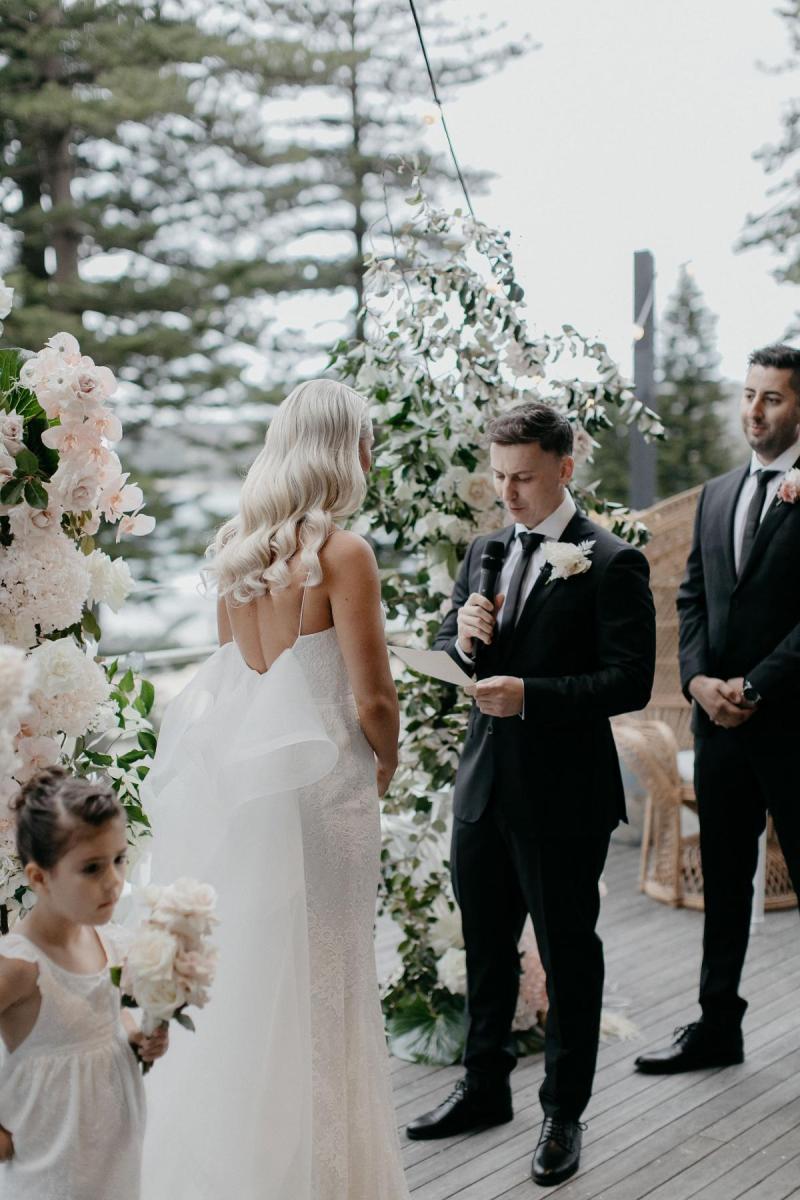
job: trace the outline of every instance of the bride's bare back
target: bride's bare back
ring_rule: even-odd
[[[374,554],[368,544],[355,534],[335,529],[319,554],[323,582],[306,590],[302,624],[302,636],[314,635],[334,626],[364,733],[379,759],[379,787],[382,792],[395,768],[399,718],[396,694],[389,667],[380,600],[380,582]],[[218,605],[219,644],[235,641],[245,662],[251,669],[264,674],[286,648],[293,646],[300,631],[300,618],[306,575],[298,553],[290,564],[292,582],[288,587],[260,597],[243,606],[221,600]]]

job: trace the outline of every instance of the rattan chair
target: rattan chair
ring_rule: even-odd
[[[646,793],[641,854],[640,889],[663,903],[699,909],[703,908],[703,882],[698,832],[685,830],[687,813],[697,809],[691,779],[692,739],[689,707],[680,689],[678,658],[678,624],[675,599],[690,548],[698,488],[676,495],[638,514],[653,534],[645,550],[651,569],[651,582],[656,608],[656,673],[652,699],[645,712],[614,719],[615,737],[621,756]],[[768,823],[765,908],[769,910],[796,907],[797,901],[771,819]]]

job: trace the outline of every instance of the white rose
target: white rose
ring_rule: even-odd
[[[456,995],[465,995],[467,978],[466,973],[466,951],[455,947],[449,947],[437,963],[437,977],[440,985]]]
[[[137,934],[131,943],[123,970],[121,984],[123,992],[133,996],[142,1007],[146,1007],[144,993],[155,985],[173,981],[175,956],[178,950],[178,941],[165,929],[144,926]]]
[[[466,477],[460,484],[458,488],[458,496],[472,508],[482,510],[492,507],[498,501],[493,485],[487,476],[482,474],[473,474]]]
[[[135,994],[138,1003],[143,1012],[142,1030],[146,1035],[153,1032],[160,1022],[170,1020],[174,1014],[187,1000],[178,981],[174,979],[143,982]]]
[[[156,924],[192,941],[209,933],[216,921],[214,914],[217,901],[215,888],[188,878],[180,878],[172,884],[160,889],[153,906],[151,920]]]
[[[89,599],[91,603],[102,602],[107,604],[114,612],[118,612],[124,602],[135,586],[130,570],[125,560],[120,557],[113,559],[100,550],[95,550],[86,558],[90,576],[90,586]]]
[[[5,414],[0,422],[0,438],[4,444],[6,451],[15,458],[23,446],[24,422],[19,413],[13,412]]]

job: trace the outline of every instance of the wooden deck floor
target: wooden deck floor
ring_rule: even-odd
[[[515,1121],[480,1134],[436,1142],[411,1143],[402,1135],[407,1176],[414,1200],[517,1200],[550,1194],[562,1200],[738,1200],[783,1200],[800,1197],[800,925],[797,912],[771,913],[751,940],[743,990],[750,1004],[745,1025],[747,1059],[742,1066],[670,1077],[643,1077],[632,1071],[632,1059],[643,1049],[666,1044],[675,1026],[694,1019],[703,914],[671,909],[641,895],[636,889],[637,849],[613,844],[606,873],[609,893],[603,903],[601,929],[606,949],[606,1006],[621,1009],[640,1029],[637,1041],[602,1043],[579,1175],[557,1188],[539,1189],[529,1179],[530,1158],[542,1117],[536,1096],[542,1076],[541,1057],[522,1060],[513,1075]],[[393,1061],[393,1082],[399,1125],[438,1103],[461,1075],[461,1068],[429,1068]]]

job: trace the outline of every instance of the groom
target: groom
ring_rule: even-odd
[[[406,1131],[413,1140],[443,1137],[508,1121],[513,1118],[509,1077],[516,1060],[511,1030],[521,973],[517,946],[527,912],[531,914],[547,979],[549,1004],[541,1101],[545,1116],[532,1165],[533,1179],[541,1185],[557,1184],[578,1170],[581,1142],[581,1115],[590,1098],[598,1041],[604,971],[602,945],[595,931],[599,908],[599,882],[612,830],[625,815],[621,775],[608,717],[646,706],[654,674],[655,626],[646,559],[640,552],[580,514],[567,488],[574,468],[570,422],[548,405],[530,403],[491,421],[488,432],[494,486],[512,522],[498,535],[478,537],[469,548],[453,591],[452,606],[434,643],[475,674],[474,700],[455,786],[451,863],[455,894],[461,911],[467,958],[469,1023],[464,1060],[467,1075],[439,1107],[413,1121]],[[494,605],[478,594],[482,551],[493,538],[503,542],[505,555]]]

